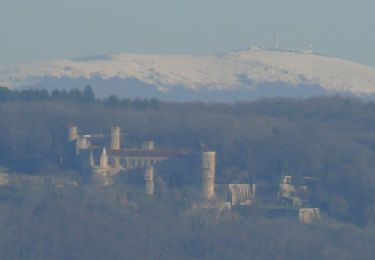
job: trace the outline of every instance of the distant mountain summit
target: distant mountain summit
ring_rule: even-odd
[[[25,64],[14,66],[0,66],[0,85],[11,88],[42,87],[47,89],[81,87],[90,84],[100,96],[106,96],[114,94],[124,97],[154,97],[171,100],[211,100],[222,101],[247,100],[261,97],[282,96],[301,97],[337,93],[343,93],[357,95],[375,95],[375,68],[370,67],[339,59],[310,53],[252,48],[246,51],[232,52],[214,55],[159,55],[117,54],[96,56],[71,60],[55,60]]]

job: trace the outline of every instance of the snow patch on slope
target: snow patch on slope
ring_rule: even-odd
[[[70,60],[56,60],[12,66],[0,66],[0,85],[13,88],[20,86],[35,85],[42,77],[70,78],[74,79],[99,77],[103,79],[118,78],[134,78],[147,84],[156,86],[160,90],[166,90],[172,86],[181,86],[193,90],[233,90],[245,87],[251,89],[261,83],[282,82],[291,86],[308,85],[320,86],[329,91],[347,91],[358,94],[370,94],[375,92],[375,68],[368,67],[344,60],[312,54],[259,49],[251,49],[241,52],[232,52],[221,55],[147,55],[123,54],[103,55],[89,58]]]

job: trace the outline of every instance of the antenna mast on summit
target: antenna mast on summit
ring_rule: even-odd
[[[304,42],[302,50],[302,53],[309,54],[313,53],[313,45],[310,43],[308,43]]]
[[[273,33],[273,41],[272,48],[277,50],[278,48],[279,50],[279,41],[277,33]]]

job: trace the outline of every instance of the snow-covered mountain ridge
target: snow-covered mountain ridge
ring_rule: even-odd
[[[254,90],[259,84],[280,82],[291,87],[306,86],[318,86],[329,92],[348,92],[361,95],[375,93],[375,68],[369,67],[340,59],[313,54],[253,48],[246,51],[236,52],[230,52],[218,55],[151,55],[121,54],[105,55],[83,59],[69,60],[55,60],[10,66],[0,66],[0,85],[12,88],[43,85],[43,79],[47,77],[57,80],[61,78],[76,79],[85,79],[89,80],[94,78],[104,80],[113,78],[120,79],[133,79],[156,88],[160,92],[168,92],[176,86],[192,91],[228,91],[241,89]]]

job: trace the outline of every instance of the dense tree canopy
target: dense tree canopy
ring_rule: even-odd
[[[33,224],[23,227],[27,233],[47,238],[60,256],[76,258],[81,250],[61,253],[65,243],[72,243],[61,235],[82,237],[91,236],[90,231],[103,238],[104,244],[88,240],[89,248],[96,246],[102,257],[133,258],[142,253],[144,258],[150,258],[148,254],[157,254],[157,247],[167,247],[165,254],[155,258],[184,258],[211,259],[245,258],[251,254],[257,259],[302,259],[352,259],[361,252],[364,260],[373,253],[366,241],[374,240],[375,206],[375,103],[356,99],[337,97],[324,97],[305,99],[272,99],[246,103],[223,104],[187,103],[164,103],[157,100],[122,99],[112,96],[105,100],[96,100],[89,86],[83,92],[78,90],[45,92],[38,90],[15,92],[0,88],[0,164],[15,171],[37,174],[51,164],[58,168],[67,136],[67,127],[72,124],[77,125],[81,131],[93,133],[108,132],[110,126],[119,125],[125,134],[123,144],[133,146],[146,139],[154,139],[158,146],[196,149],[202,143],[217,151],[218,182],[237,180],[243,182],[278,183],[282,175],[305,176],[316,177],[319,181],[319,188],[313,199],[313,203],[334,219],[359,226],[325,230],[297,225],[286,219],[268,220],[254,216],[224,217],[217,224],[207,223],[204,216],[189,219],[159,201],[152,209],[133,209],[125,213],[117,212],[117,205],[92,205],[78,196],[77,191],[42,201],[42,210],[35,214],[35,207],[41,207],[38,203],[27,208],[4,204],[1,209],[6,213],[1,221],[8,221],[6,216],[12,212],[26,216]],[[51,255],[42,255],[38,245],[25,238],[16,251],[29,250],[39,257],[51,258]],[[59,231],[58,226],[66,222],[73,224],[68,229]],[[55,229],[59,234],[54,241],[47,230]],[[14,223],[5,231],[12,235],[18,224]],[[272,250],[266,250],[269,238],[272,238]],[[0,243],[0,248],[10,242],[4,238]],[[88,250],[82,258],[90,258],[92,250]],[[99,208],[103,206],[112,213],[105,214]],[[349,252],[347,245],[352,243],[356,245]],[[311,252],[311,256],[303,258],[305,251]],[[47,174],[61,174],[61,171],[52,171]],[[88,223],[82,226],[80,221],[86,221],[90,215]],[[110,251],[105,247],[110,244],[114,247]],[[153,218],[158,216],[159,221],[155,223]],[[144,233],[149,231],[150,240]],[[73,211],[64,211],[67,206]],[[42,222],[46,229],[39,228]],[[126,254],[121,248],[129,249]],[[135,241],[141,241],[136,245],[132,246]],[[70,200],[71,196],[79,198]],[[52,211],[56,216],[51,218]],[[138,231],[135,226],[142,227]],[[162,230],[170,230],[167,234]]]

